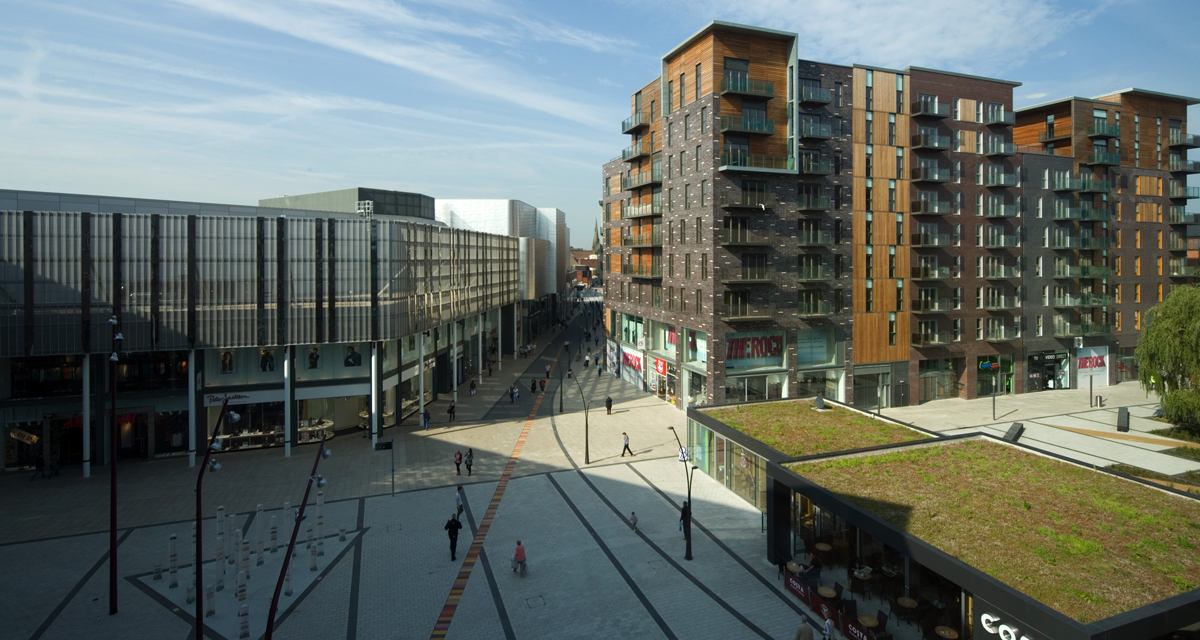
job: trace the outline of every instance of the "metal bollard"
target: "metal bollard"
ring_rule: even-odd
[[[239,639],[249,638],[250,635],[249,630],[249,619],[248,604],[242,604],[238,614],[240,619],[239,628]]]
[[[206,585],[205,599],[206,607],[205,617],[211,617],[215,615],[215,599],[213,587],[212,585]]]
[[[224,535],[220,530],[217,534],[217,543],[215,561],[215,568],[218,569],[216,577],[216,590],[220,591],[224,589],[224,581],[226,566],[224,559],[225,552],[224,541]]]
[[[276,553],[278,549],[278,534],[276,518],[275,516],[271,516],[270,523],[270,540],[271,546],[270,550],[272,554]]]
[[[177,536],[172,534],[169,539],[169,582],[168,587],[172,589],[178,587],[177,572],[177,557],[176,542]]]
[[[155,563],[154,567],[153,578],[154,581],[162,580],[162,567],[161,563]]]
[[[187,585],[186,600],[187,604],[194,604],[196,599],[196,591],[194,583]]]
[[[313,547],[314,539],[313,533],[313,529],[311,525],[308,525],[306,532],[306,549],[310,549]]]
[[[262,522],[263,518],[263,505],[258,503],[256,515],[255,524],[257,543],[257,554],[256,565],[260,565],[264,564],[264,543],[263,526]]]
[[[292,570],[290,564],[289,564],[285,579],[285,586],[284,595],[289,597],[293,595],[292,584]]]
[[[310,571],[317,571],[317,550],[315,546],[311,548],[310,553],[311,562],[310,563]]]
[[[238,571],[237,578],[237,582],[236,597],[239,602],[244,602],[246,599],[246,582],[247,576],[245,571]]]
[[[250,564],[250,543],[248,538],[243,537],[242,539],[240,561],[239,567],[240,565],[241,570],[245,572],[248,578],[250,577],[250,572],[249,568]]]
[[[228,536],[231,546],[230,552],[228,555],[227,562],[236,567],[237,555],[237,551],[240,546],[241,530],[236,523],[236,514],[231,514],[227,520],[228,528]]]

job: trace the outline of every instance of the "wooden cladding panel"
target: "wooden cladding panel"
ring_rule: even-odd
[[[881,178],[883,178],[884,188],[883,194],[884,198],[883,202],[886,207],[887,183],[887,178],[894,178],[896,174],[896,164],[895,147],[880,145],[874,145],[873,151],[874,159],[874,173],[877,189]],[[884,138],[886,141],[886,130]],[[878,206],[878,200],[876,202]]]
[[[855,363],[871,363],[904,361],[909,359],[910,327],[910,313],[897,313],[897,345],[888,345],[888,313],[855,313],[853,320],[854,346]],[[876,291],[875,300],[879,301],[881,291]],[[894,301],[894,289],[890,294]]]
[[[1155,176],[1136,176],[1136,195],[1149,196],[1162,196],[1162,179]]]
[[[709,87],[708,91],[719,91],[719,79],[724,76],[724,61],[725,57],[749,60],[748,77],[752,80],[773,82],[775,86],[775,97],[767,101],[767,117],[775,121],[776,133],[770,136],[750,135],[751,153],[775,156],[788,156],[787,133],[788,116],[787,105],[789,45],[784,41],[726,32],[715,32],[711,52],[711,73],[705,70],[706,77],[702,86]],[[720,113],[726,115],[735,115],[742,112],[742,100],[740,96],[723,96],[720,100]]]
[[[896,74],[887,72],[875,71],[873,75],[873,109],[880,113],[895,113],[896,101]],[[882,119],[886,123],[886,114]],[[879,119],[878,112],[875,119]]]
[[[667,63],[668,72],[665,80],[674,82],[671,100],[673,111],[695,100],[695,66],[701,64],[702,96],[710,92],[714,73],[713,61],[714,33],[710,33],[679,53]],[[680,92],[679,81],[680,75],[684,75],[685,81],[682,104],[680,104]]]
[[[866,179],[858,176],[862,174],[856,174],[853,178],[852,202],[856,209],[862,209],[866,201]],[[855,213],[856,237],[858,233],[857,226],[860,222],[860,215]]]
[[[621,256],[618,254],[612,254],[609,256],[610,262],[610,266],[609,270],[613,273],[621,273]]]
[[[905,115],[898,115],[896,124],[897,134],[897,143],[899,146],[908,147],[911,139],[910,130],[911,132],[911,120],[909,116]]]
[[[959,111],[957,121],[976,122],[976,108],[977,100],[965,98],[959,98]]]
[[[855,154],[859,153],[861,146],[866,143],[865,129],[866,117],[866,111],[855,108],[852,112],[852,141],[855,146]]]
[[[852,174],[858,176],[864,176],[866,171],[866,162],[865,145],[861,144],[854,144],[852,148]],[[859,129],[856,126],[856,131]]]
[[[866,104],[865,95],[865,80],[866,78],[865,69],[855,67],[852,71],[852,105],[855,110],[864,109]],[[856,120],[856,132],[858,128]]]

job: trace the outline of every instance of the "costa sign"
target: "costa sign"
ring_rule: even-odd
[[[980,617],[980,621],[982,628],[990,634],[997,635],[1003,640],[1033,640],[1030,636],[1021,634],[1018,628],[1002,622],[1002,618],[996,614],[984,613]]]

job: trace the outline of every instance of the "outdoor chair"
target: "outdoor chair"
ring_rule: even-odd
[[[843,595],[844,589],[843,585],[835,582],[834,590],[835,594],[834,601],[838,601],[842,599]]]
[[[888,615],[881,609],[877,611],[876,617],[879,624],[876,630],[881,633],[886,631],[888,619]]]
[[[845,616],[852,620],[857,620],[858,616],[857,611],[857,601],[850,599],[846,599],[842,601],[841,608],[842,611]]]
[[[850,573],[849,578],[849,590],[851,594],[857,594],[861,596],[865,596],[864,582]]]

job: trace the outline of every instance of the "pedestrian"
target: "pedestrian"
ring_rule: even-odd
[[[632,458],[634,454],[629,446],[629,438],[626,432],[622,432],[623,438],[624,446],[620,457],[624,457],[626,451],[628,451]]]
[[[515,396],[515,387],[511,385],[510,386],[508,391],[510,396],[510,404],[515,404],[516,401]]]
[[[57,449],[53,449],[50,456],[48,470],[48,478],[52,478],[60,475],[59,464],[59,454]]]
[[[454,513],[444,526],[444,528],[448,533],[452,561],[456,561],[456,550],[459,530],[462,529],[462,524]]]
[[[513,560],[513,570],[515,573],[519,567],[520,570],[520,575],[523,577],[526,567],[526,556],[525,549],[522,545],[520,540],[517,540],[516,546],[514,551]]]
[[[691,514],[689,502],[684,501],[681,508],[680,527],[684,534],[684,538],[686,541],[690,537],[691,523]]]
[[[823,640],[832,640],[833,636],[833,625],[829,613],[824,613]]]
[[[537,393],[538,387],[537,383],[535,380],[531,380],[530,392],[531,394],[532,395]]]
[[[455,496],[457,514],[461,515],[464,509],[463,501],[461,494],[463,490],[461,484],[457,488]]]
[[[454,462],[456,466],[456,476],[461,475],[461,465],[463,461],[463,455],[461,451],[456,451],[454,458]]]
[[[469,395],[474,396],[476,392],[476,382],[473,380],[471,380],[469,390]]]
[[[540,381],[540,388],[542,392],[544,392],[547,384],[545,379],[544,379]]]
[[[492,366],[490,362],[490,360],[487,365],[487,369],[490,378],[492,375]]]
[[[40,453],[36,456],[35,463],[35,471],[29,480],[31,481],[35,479],[40,475],[44,479],[50,479],[46,476],[45,469],[46,463],[43,455]]]
[[[468,477],[470,477],[472,473],[473,457],[473,451],[470,447],[464,457],[463,461],[468,471]]]
[[[514,385],[513,392],[513,400],[514,404],[519,402],[519,389],[517,389]]]
[[[611,397],[607,397],[605,401],[606,411],[607,409],[607,415],[611,415],[611,411],[613,402]]]
[[[635,533],[638,529],[637,528],[638,519],[635,512],[631,512],[630,521],[632,529]]]
[[[424,430],[428,430],[431,419],[431,415],[427,407],[423,414],[424,426]]]
[[[597,363],[596,369],[598,378],[602,376],[603,367]]]
[[[813,629],[806,619],[800,624],[795,633],[793,640],[813,640]]]
[[[583,361],[583,368],[586,370],[588,367],[589,363],[591,359],[586,357]]]
[[[456,404],[452,401],[449,406],[447,412],[449,415],[449,422],[453,422],[455,418]]]
[[[549,380],[551,367],[548,363],[545,367],[545,379]]]

